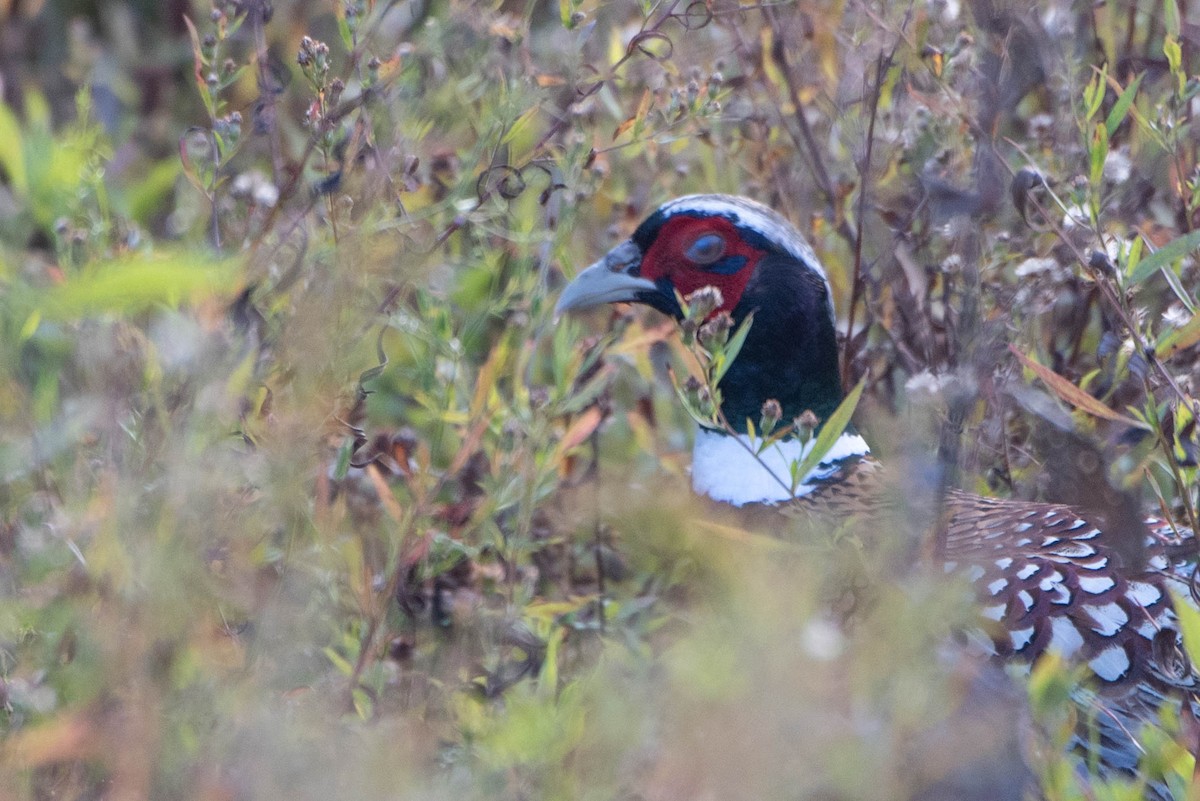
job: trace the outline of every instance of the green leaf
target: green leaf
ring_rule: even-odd
[[[173,158],[165,160],[150,168],[136,184],[127,191],[127,204],[130,215],[142,225],[149,228],[155,217],[170,208],[168,199],[182,168],[180,161]]]
[[[714,421],[706,417],[697,409],[694,406],[683,389],[672,375],[672,384],[681,405],[690,418],[698,425],[702,427],[712,429],[714,426]]]
[[[24,342],[30,339],[36,332],[41,322],[41,314],[35,309],[27,318],[20,331],[18,341]]]
[[[1149,277],[1158,269],[1167,267],[1194,250],[1200,247],[1200,230],[1196,230],[1175,239],[1144,258],[1139,262],[1134,270],[1128,276],[1130,283],[1137,284]]]
[[[800,481],[817,466],[850,424],[851,419],[866,385],[865,376],[843,400],[828,420],[824,421],[811,448],[801,461],[793,465],[793,484]]]
[[[1107,130],[1104,126],[1098,126],[1094,129],[1089,150],[1090,162],[1089,182],[1094,186],[1098,186],[1103,178],[1103,169],[1109,150],[1109,144]]]
[[[725,345],[721,352],[724,358],[716,365],[712,379],[713,387],[718,386],[721,380],[740,352],[750,329],[753,319],[753,311],[744,320]]]
[[[1085,88],[1084,93],[1085,113],[1085,119],[1090,120],[1099,109],[1104,99],[1107,74],[1107,65],[1104,65],[1099,72]]]
[[[1127,275],[1133,272],[1141,260],[1143,253],[1145,241],[1141,236],[1135,236],[1132,240],[1129,246],[1128,252],[1125,258],[1124,267],[1124,271]]]
[[[219,294],[232,294],[239,286],[235,262],[231,260],[215,262],[198,255],[179,253],[163,257],[140,255],[96,265],[53,288],[21,299],[33,308],[40,310],[45,320],[72,320],[109,313],[130,314],[160,305],[176,306],[186,301],[196,301]]]
[[[532,126],[534,121],[541,112],[541,107],[536,105],[527,109],[518,116],[508,128],[501,139],[501,144],[509,143],[518,137],[528,135],[528,131]]]
[[[1200,315],[1194,315],[1192,319],[1182,326],[1169,331],[1159,338],[1155,348],[1155,356],[1162,361],[1169,358],[1177,352],[1200,342]]]
[[[345,13],[344,12],[337,15],[337,25],[340,37],[345,48],[348,52],[354,50],[355,43],[353,34],[350,29]]]
[[[1176,0],[1164,0],[1164,21],[1167,34],[1177,40],[1181,32],[1181,23],[1179,11]]]
[[[1187,311],[1193,315],[1197,313],[1197,309],[1195,304],[1192,300],[1187,291],[1183,286],[1179,276],[1171,269],[1162,269],[1161,273],[1177,297],[1187,310]]]
[[[333,473],[334,478],[339,481],[345,478],[349,470],[351,459],[355,451],[355,442],[353,437],[346,437],[339,448]]]
[[[1108,137],[1111,138],[1125,118],[1128,113],[1145,73],[1143,72],[1136,77],[1121,93],[1106,119],[1105,126]]]
[[[336,669],[344,675],[349,676],[353,674],[355,668],[348,661],[331,646],[327,646],[323,650],[324,655]]]
[[[1167,60],[1170,73],[1176,77],[1176,91],[1182,94],[1186,86],[1187,74],[1182,68],[1182,51],[1179,42],[1173,37],[1168,34],[1163,45],[1163,53]]]
[[[1185,651],[1193,664],[1200,664],[1197,660],[1200,660],[1200,611],[1194,606],[1189,598],[1172,590],[1173,605],[1179,622]]]
[[[20,123],[14,113],[7,105],[0,103],[0,166],[8,175],[13,189],[20,195],[26,194],[28,187],[28,182]]]

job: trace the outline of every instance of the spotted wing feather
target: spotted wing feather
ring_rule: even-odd
[[[941,550],[950,569],[962,569],[976,583],[984,604],[981,614],[994,621],[993,640],[998,656],[1033,660],[1052,648],[1066,657],[1087,662],[1100,681],[1115,688],[1146,680],[1159,686],[1194,687],[1195,677],[1182,659],[1170,589],[1186,596],[1192,566],[1184,554],[1189,548],[1159,521],[1148,521],[1147,563],[1135,572],[1120,568],[1120,555],[1101,525],[1068,506],[986,498],[953,491],[947,498],[947,518]]]

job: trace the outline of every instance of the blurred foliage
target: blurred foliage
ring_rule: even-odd
[[[1096,491],[1126,491],[1181,526],[1196,526],[1198,300],[1197,11],[1173,0],[916,2],[909,4],[397,0],[385,2],[0,2],[0,719],[3,798],[937,798],[1020,798],[1024,759],[1011,741],[1025,687],[944,647],[973,617],[969,591],[915,559],[928,510],[915,503],[886,528],[819,530],[779,517],[736,521],[690,497],[686,480],[688,417],[664,368],[693,365],[669,322],[621,309],[586,322],[550,319],[556,289],[663,200],[695,190],[750,194],[800,222],[829,271],[844,326],[848,388],[866,376],[859,415],[875,449],[909,476],[908,498],[932,497],[940,470],[969,490],[1085,503]],[[1082,712],[1070,699],[1081,673],[1047,659],[1028,682],[1041,743],[1029,756],[1050,798],[1136,798],[1144,789],[1130,778],[1089,783],[1062,754]],[[1170,711],[1142,736],[1147,772],[1184,794],[1193,772]],[[1067,429],[1103,453],[1099,473],[1061,449],[1039,447],[1046,431]]]

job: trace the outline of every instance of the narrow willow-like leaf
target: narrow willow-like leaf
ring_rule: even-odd
[[[1008,349],[1053,392],[1061,399],[1071,405],[1094,416],[1138,428],[1146,428],[1145,425],[1112,409],[1051,369],[1035,361],[1021,352],[1010,344]]]
[[[7,173],[11,184],[18,194],[25,194],[28,189],[28,181],[21,127],[16,116],[7,105],[0,103],[0,165]]]
[[[1164,10],[1164,23],[1168,35],[1176,39],[1181,35],[1181,18],[1176,0],[1164,0],[1163,6]]]
[[[1200,315],[1196,315],[1182,326],[1173,329],[1162,336],[1155,347],[1155,354],[1158,359],[1163,360],[1168,358],[1181,350],[1200,342]]]
[[[559,458],[566,455],[570,450],[585,442],[598,427],[603,420],[603,414],[598,407],[593,406],[586,410],[574,420],[560,441],[558,447],[558,454]]]
[[[240,282],[234,260],[214,262],[200,256],[181,252],[165,256],[136,256],[96,265],[60,284],[29,298],[47,320],[70,320],[110,313],[126,314],[137,313],[155,306],[173,306],[223,294],[231,295],[239,289]]]
[[[844,399],[837,408],[823,424],[809,452],[793,468],[793,482],[801,481],[817,466],[850,424],[851,419],[866,385],[865,376]]]
[[[1187,311],[1193,315],[1197,313],[1197,308],[1195,304],[1184,287],[1178,275],[1171,269],[1162,269],[1160,272],[1169,285],[1179,301],[1183,304]]]
[[[1190,599],[1172,590],[1172,596],[1181,631],[1185,651],[1192,664],[1200,664],[1196,661],[1200,659],[1200,612],[1192,603]]]
[[[1106,128],[1102,126],[1097,126],[1093,133],[1089,151],[1091,164],[1089,178],[1090,182],[1094,185],[1098,185],[1102,179],[1104,166],[1109,150],[1109,139]]]
[[[1107,76],[1107,65],[1104,65],[1091,82],[1084,89],[1085,119],[1091,119],[1100,108],[1105,94],[1104,89]]]
[[[1157,269],[1170,266],[1174,262],[1196,249],[1200,247],[1200,230],[1196,230],[1175,239],[1142,259],[1129,275],[1129,283],[1136,284],[1144,280],[1154,273]]]
[[[1143,72],[1136,77],[1121,93],[1106,119],[1105,126],[1108,137],[1111,138],[1127,115],[1145,73]]]

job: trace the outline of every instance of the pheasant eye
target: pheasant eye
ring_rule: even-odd
[[[709,265],[714,263],[724,255],[726,244],[724,239],[721,235],[714,233],[709,233],[699,236],[688,248],[684,254],[687,259],[698,265]]]

